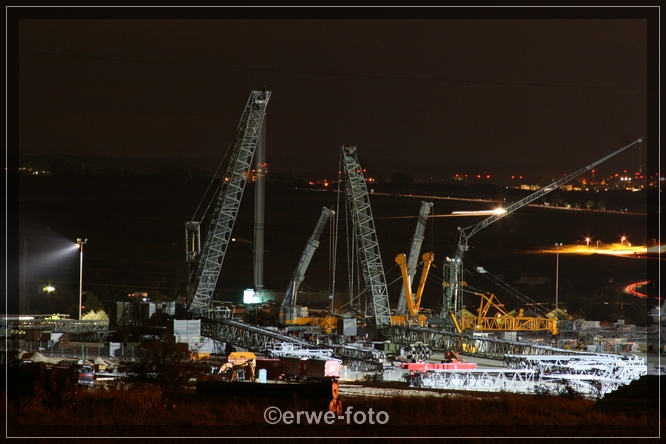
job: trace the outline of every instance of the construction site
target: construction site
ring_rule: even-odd
[[[399,272],[399,292],[390,295],[382,257],[371,202],[374,192],[359,158],[363,147],[345,146],[340,147],[340,179],[329,192],[336,205],[324,206],[304,248],[282,295],[264,287],[263,277],[265,222],[264,170],[266,144],[264,122],[272,91],[251,91],[237,127],[224,173],[215,178],[219,182],[204,214],[185,223],[187,275],[187,296],[175,302],[159,303],[158,312],[168,322],[158,340],[179,343],[200,362],[210,362],[206,371],[191,380],[198,394],[289,397],[305,385],[303,393],[330,399],[328,410],[341,413],[345,397],[386,396],[390,393],[431,393],[433,389],[448,393],[575,394],[588,400],[598,400],[647,375],[664,373],[658,362],[663,336],[666,303],[654,312],[651,327],[626,324],[621,320],[611,325],[568,317],[555,300],[554,308],[538,303],[510,286],[482,266],[464,266],[466,252],[474,246],[475,234],[579,177],[606,160],[642,142],[640,138],[513,203],[491,210],[474,212],[476,222],[458,227],[453,251],[422,251],[435,202],[423,198],[418,214],[403,214],[409,222],[416,221],[411,239],[404,239],[405,250],[390,253]],[[44,398],[50,390],[64,401],[76,398],[76,377],[50,368],[59,356],[74,355],[74,365],[95,366],[98,386],[127,377],[121,362],[135,357],[127,343],[107,338],[127,307],[119,304],[110,321],[86,321],[44,316],[4,318],[3,329],[24,335],[19,348],[38,340],[46,331],[51,335],[40,345],[21,354],[23,361],[39,362],[32,351],[51,358],[23,373],[23,394]],[[237,240],[234,228],[248,180],[254,185],[254,238],[250,241],[253,257],[254,287],[245,291],[243,311],[216,296],[228,246]],[[299,298],[307,295],[302,286],[326,228],[329,232],[331,275],[323,306],[311,308]],[[468,285],[469,278],[486,279],[519,299],[525,306],[509,310],[496,294]],[[61,335],[81,338],[101,346],[97,352],[59,340]],[[425,286],[437,286],[440,299],[436,306],[423,306]],[[162,398],[162,407],[172,409],[186,398],[175,390]],[[349,283],[335,283],[336,266],[343,261]],[[45,380],[55,381],[45,390]],[[433,283],[434,270],[441,278]],[[553,249],[559,256],[561,244]],[[652,352],[651,364],[645,359]]]

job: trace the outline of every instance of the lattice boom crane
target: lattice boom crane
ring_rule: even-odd
[[[347,197],[354,227],[354,231],[359,243],[358,250],[364,282],[367,294],[371,301],[370,306],[373,312],[375,324],[378,328],[391,326],[391,318],[388,291],[375,228],[365,179],[357,157],[355,146],[347,147],[342,146],[341,151],[344,171]]]
[[[236,128],[233,151],[230,160],[205,239],[203,248],[199,251],[199,239],[200,221],[190,221],[186,223],[187,261],[199,263],[188,288],[188,311],[202,316],[211,303],[221,268],[231,237],[231,233],[236,219],[256,148],[259,141],[267,104],[271,95],[269,90],[251,92],[239,123]]]
[[[637,143],[642,142],[643,138],[639,138],[633,142],[598,160],[556,181],[506,208],[501,212],[490,217],[476,224],[463,228],[458,227],[459,239],[453,258],[447,258],[444,268],[444,292],[443,303],[440,317],[449,321],[448,327],[452,331],[455,326],[451,318],[462,311],[462,279],[463,265],[462,260],[465,252],[468,248],[468,239],[482,229],[509,214],[567,183],[605,161]]]

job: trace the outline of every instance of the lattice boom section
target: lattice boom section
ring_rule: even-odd
[[[358,248],[365,287],[371,299],[371,305],[376,325],[381,327],[390,325],[391,321],[388,291],[385,280],[384,271],[366,185],[363,173],[357,158],[355,147],[342,147],[342,157],[343,155],[346,181],[346,191],[356,234],[359,242]]]
[[[394,342],[408,344],[418,342],[422,342],[428,345],[433,349],[444,350],[455,350],[462,354],[485,358],[503,360],[506,355],[549,355],[558,354],[577,355],[581,352],[565,351],[552,347],[490,338],[476,337],[459,334],[437,329],[411,326],[412,327],[392,326],[381,330],[384,336]]]
[[[201,329],[202,335],[219,341],[226,342],[251,350],[263,353],[273,348],[274,344],[283,342],[290,343],[305,348],[317,348],[309,343],[300,339],[263,329],[236,321],[228,320],[218,320],[202,317]]]
[[[239,208],[246,183],[251,169],[251,165],[263,123],[267,103],[270,97],[270,91],[252,91],[236,131],[235,144],[222,188],[217,200],[216,208],[211,220],[202,251],[194,281],[197,290],[190,297],[189,311],[201,315],[211,302]]]
[[[34,320],[13,320],[8,322],[13,330],[47,330],[56,333],[72,333],[76,334],[80,333],[109,332],[109,320],[72,320],[64,319],[58,320],[50,320],[36,319]]]
[[[534,390],[535,380],[535,370],[518,370],[496,369],[498,370],[434,371],[419,372],[406,376],[410,386],[417,387],[436,388],[458,390],[495,391],[530,392]]]
[[[605,354],[586,354],[577,356],[555,355],[546,357],[510,355],[505,356],[504,361],[509,368],[530,368],[544,375],[554,375],[595,376],[601,378],[607,378],[623,380],[634,380],[647,373],[647,368],[643,359],[629,356]]]
[[[309,349],[315,354],[319,351],[331,350],[333,357],[342,359],[345,364],[366,369],[380,369],[382,365],[381,360],[383,354],[373,349],[366,349],[341,345],[324,346],[315,344],[290,336],[285,335],[258,327],[228,319],[214,319],[201,317],[201,334],[218,341],[225,342],[260,353],[270,353],[276,349],[289,348],[302,350]]]

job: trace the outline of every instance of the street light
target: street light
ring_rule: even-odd
[[[562,242],[560,242],[555,244],[555,247],[557,247],[557,252],[555,262],[555,318],[557,321],[557,305],[559,301],[560,291],[560,247],[562,246]]]
[[[77,243],[80,250],[80,279],[79,294],[78,315],[78,319],[81,320],[82,316],[82,281],[83,259],[83,245],[87,243],[87,239],[78,238]]]
[[[623,245],[627,238],[624,236],[622,236],[621,239],[621,245]]]
[[[588,237],[586,237],[585,239],[587,246],[588,251],[589,249],[589,244],[591,239]]]

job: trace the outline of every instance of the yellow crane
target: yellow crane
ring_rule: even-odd
[[[501,331],[543,331],[548,330],[555,336],[558,332],[556,319],[524,316],[524,311],[521,307],[517,313],[507,311],[504,306],[494,294],[489,293],[471,292],[481,298],[477,317],[468,317],[460,316],[460,323],[455,323],[458,333],[467,329],[480,331],[484,330]],[[489,316],[488,313],[491,307],[495,308],[496,312],[493,316]],[[455,316],[451,317],[455,322]]]
[[[416,324],[420,326],[427,326],[427,319],[425,315],[419,313],[421,300],[424,287],[428,274],[430,268],[434,259],[434,255],[431,251],[422,255],[423,263],[423,267],[420,281],[415,295],[412,293],[407,265],[406,255],[402,253],[397,255],[395,259],[401,270],[407,308],[407,315],[397,315],[391,316],[391,321],[392,325],[403,325]]]

